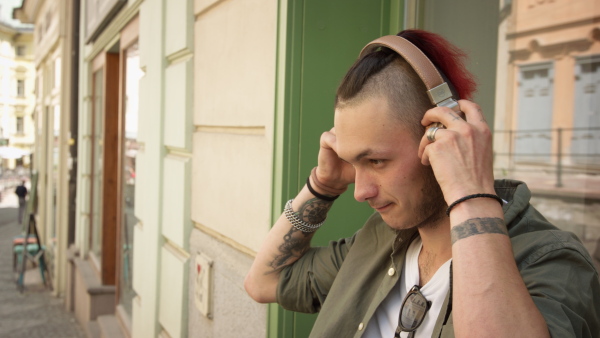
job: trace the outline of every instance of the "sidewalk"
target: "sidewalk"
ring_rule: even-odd
[[[29,270],[25,280],[25,289],[22,294],[17,290],[16,281],[16,275],[13,271],[12,238],[20,234],[21,228],[17,221],[18,205],[17,197],[13,193],[5,195],[0,203],[0,337],[23,338],[34,338],[38,337],[53,338],[81,338],[85,337],[84,331],[79,326],[73,314],[65,311],[63,301],[53,296],[49,290],[45,289],[41,281],[37,268]]]

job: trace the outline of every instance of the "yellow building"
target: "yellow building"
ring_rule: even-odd
[[[76,153],[73,153],[77,129],[72,126],[77,123],[77,68],[76,55],[77,45],[73,46],[73,1],[22,1],[21,6],[14,9],[13,16],[22,22],[34,24],[33,41],[35,48],[33,62],[35,69],[35,158],[32,167],[39,176],[37,191],[38,200],[36,218],[42,241],[46,245],[54,291],[57,296],[65,297],[67,289],[67,249],[74,240],[74,218],[70,211],[74,211],[75,187],[75,174],[77,170]]]
[[[519,0],[512,2],[511,10],[506,12],[500,27],[499,42],[504,48],[499,48],[495,126],[496,173],[498,177],[513,177],[527,181],[534,193],[534,205],[557,225],[576,233],[592,253],[597,249],[600,254],[600,181],[597,177],[600,172],[600,24],[600,2],[596,0],[582,0],[562,1],[556,0],[534,1]]]
[[[35,73],[33,59],[33,27],[12,19],[13,2],[9,1],[0,5],[0,146],[9,146],[5,153],[1,153],[2,161],[2,170],[10,170],[30,164],[30,155],[33,150],[34,138]]]

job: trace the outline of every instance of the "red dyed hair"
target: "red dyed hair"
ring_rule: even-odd
[[[356,61],[346,74],[337,90],[335,108],[341,108],[349,104],[355,104],[367,98],[377,95],[384,95],[387,99],[390,107],[390,111],[398,121],[409,127],[415,138],[420,139],[423,134],[423,127],[420,123],[424,113],[433,106],[427,94],[425,85],[412,66],[397,53],[391,49],[383,47],[364,55]],[[473,76],[466,70],[462,60],[466,58],[465,53],[445,40],[439,35],[420,30],[406,30],[397,34],[412,43],[418,48],[429,58],[449,84],[456,98],[471,99],[476,86]]]
[[[459,97],[465,99],[472,99],[472,96],[476,89],[476,83],[472,75],[466,68],[463,62],[468,56],[461,50],[447,41],[442,36],[422,30],[412,29],[404,30],[396,35],[404,38],[412,43],[421,50],[446,77],[450,81]]]

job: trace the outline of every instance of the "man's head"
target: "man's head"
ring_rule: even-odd
[[[384,95],[387,99],[394,117],[408,127],[415,137],[420,139],[424,130],[420,123],[423,114],[433,106],[427,95],[425,85],[410,64],[394,51],[387,48],[382,48],[364,56],[355,62],[345,76],[337,91],[335,108],[342,108],[360,103],[366,98]],[[421,50],[432,62],[443,76],[447,75],[451,87],[459,98],[470,99],[475,89],[475,83],[472,76],[466,69],[462,61],[466,56],[461,50],[451,44],[439,35],[420,30],[406,30],[397,34]]]
[[[352,66],[339,87],[336,100],[335,128],[337,139],[337,152],[340,157],[353,165],[356,171],[355,184],[355,198],[359,201],[366,201],[381,214],[384,220],[393,228],[400,229],[435,223],[443,216],[445,201],[431,168],[422,165],[417,155],[419,142],[423,135],[424,129],[420,122],[424,113],[432,107],[426,92],[426,87],[410,65],[396,53],[386,48],[363,56]],[[399,34],[409,40],[429,56],[427,49],[435,49],[435,55],[445,54],[453,62],[443,61],[446,69],[440,68],[455,77],[456,69],[465,71],[459,60],[462,54],[438,36],[420,31],[406,31]],[[456,92],[469,98],[475,84],[466,73],[458,77],[460,85]]]

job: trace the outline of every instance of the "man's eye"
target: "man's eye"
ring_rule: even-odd
[[[376,159],[373,159],[369,160],[371,164],[376,165],[382,165],[384,162],[384,160]]]

